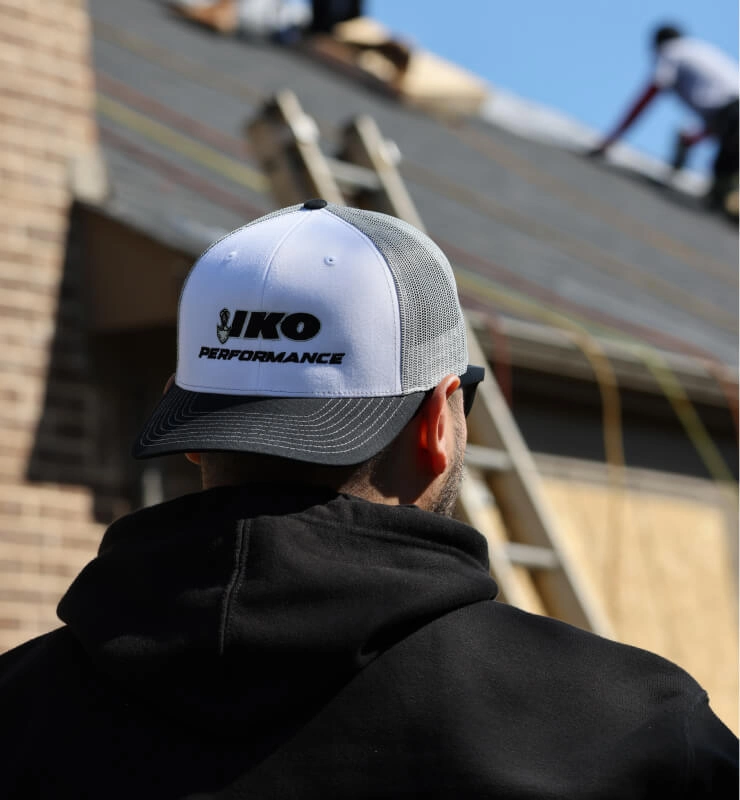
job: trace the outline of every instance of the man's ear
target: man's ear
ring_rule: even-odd
[[[435,476],[444,473],[448,467],[453,449],[450,444],[454,444],[455,426],[452,409],[448,401],[450,397],[460,384],[460,378],[455,375],[448,375],[441,381],[424,401],[418,412],[417,452],[422,466],[426,468]]]

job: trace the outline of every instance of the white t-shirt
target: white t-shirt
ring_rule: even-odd
[[[311,15],[310,8],[304,3],[297,0],[239,0],[239,19],[241,28],[248,33],[258,36],[268,36],[292,26],[302,27],[308,25]]]
[[[713,45],[696,39],[680,37],[667,42],[660,48],[653,82],[662,89],[672,89],[697,113],[704,118],[710,117],[712,113],[738,97],[738,65],[735,61]]]

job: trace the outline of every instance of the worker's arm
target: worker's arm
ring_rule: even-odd
[[[704,127],[693,132],[683,131],[680,134],[680,138],[685,147],[691,147],[713,134],[710,128]]]
[[[617,139],[621,137],[660,91],[660,87],[655,83],[651,81],[634,103],[618,126],[594,149],[591,151],[591,155],[603,155],[606,151]]]

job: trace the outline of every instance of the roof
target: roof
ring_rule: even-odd
[[[246,144],[242,131],[266,98],[281,88],[290,88],[329,136],[358,112],[369,113],[403,153],[401,172],[429,232],[453,261],[463,304],[476,311],[564,328],[572,334],[585,331],[624,342],[722,362],[735,370],[737,354],[738,236],[725,220],[702,211],[692,195],[660,189],[644,178],[616,166],[592,161],[555,144],[523,137],[483,117],[456,123],[433,118],[382,95],[297,51],[262,41],[214,35],[173,16],[164,5],[146,0],[90,0],[100,137],[113,191],[102,211],[157,240],[195,254],[217,236],[273,208],[269,188]]]

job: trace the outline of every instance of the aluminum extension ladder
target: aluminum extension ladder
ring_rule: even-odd
[[[468,419],[469,437],[464,475],[456,515],[487,537],[492,574],[500,587],[500,599],[525,610],[552,616],[607,637],[615,638],[609,621],[567,553],[555,519],[545,501],[537,468],[489,367],[487,378],[479,387],[475,404]],[[363,115],[353,118],[341,133],[338,158],[327,156],[321,150],[318,124],[303,111],[296,96],[287,89],[276,94],[244,128],[254,153],[269,179],[278,205],[298,204],[311,197],[391,214],[426,230],[397,168],[400,156],[397,146],[383,138],[373,118]],[[487,359],[468,320],[468,339],[471,363],[486,364]]]

